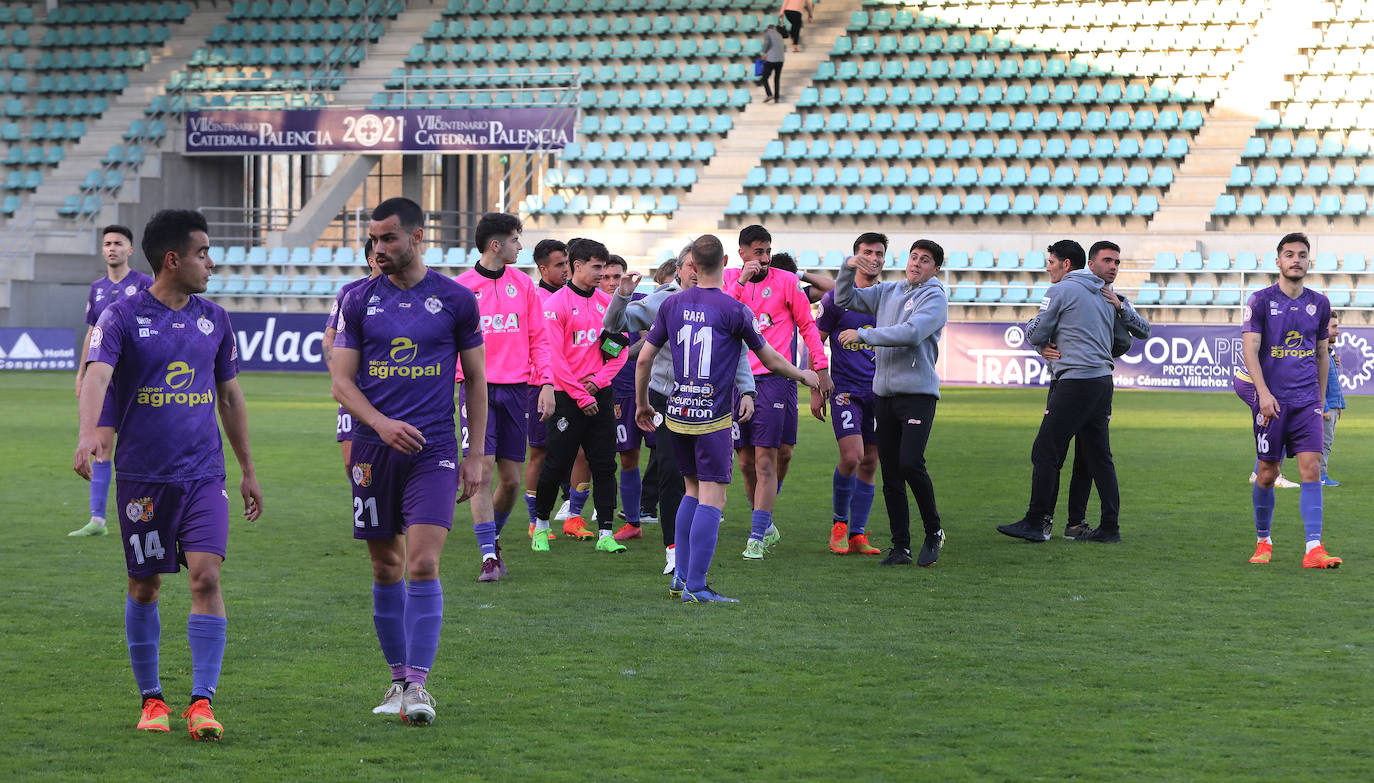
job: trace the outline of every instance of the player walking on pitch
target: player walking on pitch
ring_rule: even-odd
[[[128,267],[133,250],[132,231],[123,225],[109,225],[102,230],[102,253],[107,265],[106,275],[91,284],[87,302],[85,319],[88,326],[81,350],[86,352],[94,328],[105,309],[116,302],[132,297],[152,284],[152,278]],[[90,519],[82,528],[69,532],[68,536],[99,536],[107,534],[106,513],[109,486],[113,476],[113,462],[108,460],[94,462],[89,490]],[[102,438],[103,453],[109,454],[113,448],[115,412],[111,387],[100,417],[96,433]],[[86,368],[85,357],[78,363],[76,381],[76,395],[79,399]]]
[[[547,443],[546,420],[552,413],[552,409],[543,406],[543,390],[547,380],[544,368],[531,367],[529,397],[527,416],[527,433],[529,448],[524,477],[529,534],[532,539],[536,520],[535,504],[537,483],[545,460]],[[565,285],[569,276],[569,264],[566,245],[559,240],[545,239],[536,244],[533,255],[540,277],[535,291],[542,309],[550,296]],[[545,536],[550,540],[556,539],[556,534],[550,529]]]
[[[672,590],[682,589],[682,602],[738,602],[713,591],[706,582],[733,468],[731,458],[734,379],[740,352],[747,346],[767,370],[793,382],[801,381],[813,389],[820,383],[815,371],[797,369],[763,339],[748,308],[720,291],[724,261],[724,249],[716,236],[706,235],[695,240],[685,274],[695,274],[697,286],[667,298],[658,310],[636,371],[637,425],[646,432],[654,430],[656,411],[650,404],[648,392],[653,359],[670,339],[674,382],[664,415],[674,435],[672,442],[686,487],[675,521],[678,540],[677,569]]]
[[[80,432],[73,467],[84,479],[92,476],[91,458],[108,460],[108,444],[96,430],[107,388],[113,388],[114,423],[119,432],[117,495],[128,576],[125,627],[131,665],[143,702],[137,729],[170,732],[169,712],[159,678],[160,619],[158,601],[163,573],[176,573],[184,562],[189,572],[191,610],[186,627],[192,662],[191,702],[183,714],[193,739],[217,741],[224,729],[211,710],[225,650],[227,621],[220,583],[220,569],[227,552],[228,510],[223,451],[216,409],[239,465],[245,518],[258,520],[263,504],[250,451],[244,399],[235,378],[239,369],[232,327],[224,309],[200,297],[212,271],[207,222],[197,211],[166,210],[156,213],[143,230],[142,248],[156,278],[150,287],[108,307],[91,331],[79,406]]]
[[[1270,562],[1272,554],[1271,524],[1274,506],[1274,487],[1283,453],[1297,457],[1301,480],[1299,506],[1306,536],[1306,552],[1302,562],[1303,568],[1338,568],[1343,559],[1329,555],[1323,545],[1323,490],[1319,475],[1323,446],[1323,409],[1329,364],[1328,327],[1332,311],[1327,297],[1304,286],[1309,265],[1310,243],[1303,233],[1289,233],[1278,242],[1279,281],[1251,295],[1244,309],[1243,356],[1253,390],[1238,390],[1250,405],[1258,462],[1252,500],[1258,545],[1249,562],[1261,564]]]
[[[435,703],[425,686],[437,652],[443,617],[443,592],[439,576],[440,554],[453,521],[454,504],[470,498],[474,525],[493,522],[489,470],[482,454],[460,460],[455,432],[453,381],[460,360],[469,404],[471,442],[485,443],[487,395],[483,344],[477,302],[472,292],[441,274],[426,268],[421,258],[424,214],[417,203],[403,197],[384,200],[372,213],[369,229],[381,275],[351,292],[341,308],[330,370],[334,396],[354,417],[356,426],[350,471],[353,486],[354,538],[367,541],[373,574],[374,625],[393,680],[374,713],[399,714],[408,724],[427,725],[435,719]]]

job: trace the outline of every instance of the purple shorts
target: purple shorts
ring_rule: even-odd
[[[98,427],[116,427],[118,422],[118,414],[116,407],[114,396],[114,385],[113,380],[108,386],[97,424]]]
[[[116,478],[117,506],[120,510],[120,532],[125,554],[128,574],[133,577],[144,578],[160,573],[176,573],[185,562],[184,552],[207,552],[226,558],[228,530],[228,499],[223,476],[185,482],[165,483],[141,482]]]
[[[355,441],[351,454],[350,475],[353,492],[354,539],[388,539],[403,533],[412,524],[431,524],[451,529],[458,488],[457,464],[458,446],[456,439],[439,442],[429,442],[418,454],[406,455],[385,445],[368,442]]]
[[[1301,452],[1312,452],[1321,453],[1323,449],[1323,436],[1322,401],[1312,401],[1299,405],[1281,402],[1279,414],[1275,417],[1267,420],[1259,412],[1257,392],[1252,382],[1238,376],[1233,378],[1233,388],[1241,399],[1249,406],[1252,417],[1252,428],[1255,440],[1257,457],[1265,462],[1281,462],[1285,454],[1290,458]]]
[[[733,467],[732,430],[727,428],[701,435],[688,435],[674,432],[671,439],[681,475],[688,478],[727,484],[731,482]]]
[[[528,384],[488,384],[488,417],[483,454],[504,460],[523,463],[526,455],[528,390]],[[459,414],[462,440],[461,445],[463,457],[468,455],[469,443],[465,387],[461,387],[459,394]]]
[[[795,445],[797,441],[798,427],[798,398],[797,383],[793,380],[772,374],[758,375],[755,380],[757,393],[754,414],[750,421],[739,424],[736,448],[747,446],[777,448],[784,444]]]
[[[528,446],[538,448],[547,448],[547,423],[541,419],[538,410],[538,404],[541,386],[537,385],[528,385],[527,430]]]
[[[352,441],[353,437],[353,416],[340,404],[337,413],[336,442]]]
[[[830,399],[832,424],[837,440],[849,436],[861,436],[865,445],[876,444],[876,425],[874,397],[872,393],[835,392]]]
[[[654,434],[645,432],[637,427],[635,420],[637,410],[634,395],[623,396],[618,394],[615,398],[614,411],[616,422],[616,452],[624,452],[637,448],[642,444],[650,448],[655,446]]]

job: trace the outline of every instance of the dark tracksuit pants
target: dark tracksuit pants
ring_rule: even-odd
[[[555,411],[545,423],[547,428],[547,452],[536,490],[536,517],[547,521],[558,499],[560,484],[568,479],[580,446],[586,457],[591,472],[593,487],[593,502],[598,518],[598,527],[610,530],[614,521],[618,488],[616,476],[614,396],[612,388],[606,387],[595,395],[598,411],[594,416],[586,416],[571,396],[561,391],[555,391]]]
[[[675,544],[675,520],[678,508],[685,493],[685,485],[677,463],[672,432],[666,427],[666,418],[662,418],[655,431],[655,444],[646,476],[656,476],[657,483],[658,515],[665,547]],[[652,407],[661,413],[667,409],[667,397],[650,389],[649,395]]]
[[[1113,390],[1112,376],[1107,375],[1090,379],[1056,379],[1047,402],[1047,410],[1032,448],[1032,486],[1027,518],[1034,521],[1052,518],[1059,490],[1059,476],[1066,457],[1070,441],[1076,439],[1076,461],[1081,458],[1084,468],[1097,484],[1102,511],[1101,525],[1109,529],[1117,527],[1119,514],[1119,492],[1109,439],[1108,426]],[[1070,499],[1070,515],[1072,519],[1075,498]],[[1082,497],[1082,507],[1086,509],[1086,491]]]
[[[878,451],[883,487],[883,497],[889,518],[893,547],[900,549],[911,549],[910,514],[907,493],[908,486],[914,495],[927,536],[941,530],[941,521],[937,510],[932,481],[926,468],[924,453],[930,434],[937,401],[934,395],[911,394],[875,397],[875,413]]]
[[[1095,478],[1093,467],[1086,458],[1084,449],[1075,447],[1073,465],[1068,494],[1068,524],[1080,524],[1086,522],[1087,508]],[[1054,380],[1049,387],[1049,394],[1053,394]],[[1099,478],[1099,495],[1102,490],[1102,483]],[[1108,414],[1109,420],[1111,411],[1109,405]]]

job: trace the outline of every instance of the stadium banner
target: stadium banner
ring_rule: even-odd
[[[1233,367],[1242,364],[1242,336],[1237,325],[1182,325],[1154,324],[1149,340],[1136,340],[1131,350],[1117,359],[1114,380],[1116,389],[1165,389],[1199,391],[1231,391]],[[950,384],[1007,387],[1046,387],[1051,379],[1046,362],[1025,339],[1024,323],[950,323],[945,327],[940,364],[942,383]],[[1343,327],[1336,345],[1342,388],[1347,394],[1374,395],[1374,328]]]
[[[304,109],[191,111],[186,114],[184,154],[303,153],[322,152],[479,153],[561,149],[574,140],[579,108],[575,105],[436,109]]]
[[[72,329],[52,328],[0,327],[0,370],[75,370],[77,361],[75,344],[76,338]]]
[[[229,315],[235,335],[240,369],[244,371],[327,371],[323,358],[323,338],[326,314],[314,313],[234,312]]]

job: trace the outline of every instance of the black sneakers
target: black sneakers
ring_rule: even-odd
[[[1071,540],[1078,540],[1084,535],[1089,533],[1092,529],[1084,522],[1071,522],[1067,523],[1064,529],[1063,538]]]
[[[916,561],[917,566],[929,567],[934,565],[938,559],[945,537],[943,530],[939,530],[934,534],[927,534],[924,538],[923,544]]]
[[[1090,529],[1085,533],[1077,537],[1076,540],[1082,542],[1113,543],[1120,543],[1122,540],[1118,527],[1108,528],[1099,526],[1098,528]]]
[[[886,557],[881,561],[880,565],[888,566],[899,565],[909,565],[913,562],[910,549],[904,549],[892,548]]]
[[[1050,540],[1052,533],[1052,520],[1046,517],[1041,521],[1033,521],[1028,518],[1024,518],[1013,524],[997,526],[997,530],[1005,535],[1035,542],[1042,542]]]

